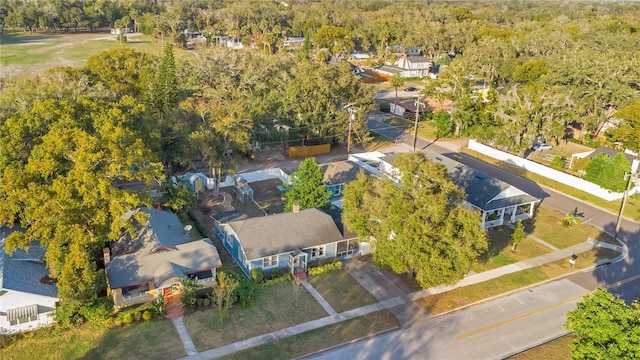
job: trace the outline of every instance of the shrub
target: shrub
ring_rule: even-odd
[[[383,112],[390,112],[390,104],[387,102],[381,102],[379,106],[379,110]]]
[[[133,316],[131,312],[123,314],[122,319],[123,324],[125,325],[129,325],[133,323]]]
[[[209,298],[205,298],[203,301],[203,306],[207,307],[210,306],[211,302]]]
[[[250,307],[255,305],[255,296],[256,282],[255,282],[236,272],[231,272],[231,271],[227,273],[232,277],[232,279],[238,282],[238,286],[234,291],[235,299],[235,303],[238,303],[242,307]]]
[[[562,170],[565,166],[565,164],[563,158],[559,156],[555,156],[551,162],[550,165],[550,167],[556,170]]]
[[[145,310],[142,315],[142,318],[147,321],[151,320],[153,316],[150,310]]]
[[[264,280],[264,274],[261,268],[255,268],[251,270],[251,277],[254,281],[258,283],[262,283]]]
[[[122,326],[123,322],[123,319],[119,317],[116,317],[114,320],[115,327],[116,326]]]
[[[272,286],[285,282],[293,280],[291,274],[287,272],[287,273],[278,277],[273,278],[269,280],[267,280],[261,285],[264,287]]]
[[[314,267],[310,267],[308,270],[308,274],[311,276],[314,276],[322,274],[328,272],[342,269],[342,262],[338,261],[335,261],[335,262],[322,265]]]
[[[136,321],[140,321],[142,318],[142,313],[139,311],[135,311],[137,312],[134,312],[133,316],[135,320]]]
[[[202,307],[204,300],[203,298],[198,298],[196,302],[198,307]]]

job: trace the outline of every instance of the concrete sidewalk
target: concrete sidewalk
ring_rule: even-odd
[[[405,301],[397,297],[373,304],[340,313],[336,315],[324,317],[319,319],[300,324],[281,330],[240,341],[205,351],[182,358],[180,360],[212,359],[227,355],[281,339],[292,336],[311,330],[323,327],[378,311],[402,305]]]
[[[475,274],[468,275],[464,278],[454,285],[436,287],[427,289],[409,294],[409,298],[414,301],[428,296],[448,291],[462,287],[487,281],[508,274],[564,259],[568,261],[571,255],[587,251],[596,248],[607,248],[618,251],[622,254],[616,260],[612,259],[605,259],[600,263],[612,262],[626,257],[628,251],[625,246],[618,246],[591,239],[586,240],[588,241],[570,247],[551,252],[550,253],[484,272]]]

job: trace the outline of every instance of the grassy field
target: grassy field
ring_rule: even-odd
[[[545,206],[539,206],[536,210],[533,222],[525,222],[525,231],[533,235],[558,248],[565,248],[585,241],[590,238],[614,244],[616,244],[612,236],[586,223],[582,223],[574,224],[569,227],[563,226],[562,221],[567,215]]]
[[[108,329],[86,324],[63,331],[50,328],[28,333],[20,340],[2,347],[0,351],[0,357],[4,360],[17,359],[37,359],[41,360],[50,359],[133,359],[154,358],[173,359],[187,355],[175,328],[171,322],[167,320],[156,321],[139,323],[128,327]]]
[[[331,306],[335,311],[339,313],[363,306],[376,303],[378,301],[344,270],[325,273],[317,276],[313,276],[308,278],[309,283],[314,287]]]
[[[509,358],[511,360],[535,360],[544,359],[565,360],[569,360],[572,358],[571,353],[571,348],[570,346],[573,340],[573,335],[568,335],[544,344],[522,353]]]
[[[356,318],[299,334],[294,336],[235,353],[223,358],[240,360],[249,359],[263,359],[268,360],[296,358],[312,352],[319,351],[352,341],[376,334],[380,332],[399,328],[398,322],[388,310],[383,310]]]
[[[93,33],[74,33],[64,34],[36,33],[30,34],[17,31],[5,30],[0,37],[0,63],[3,67],[0,76],[5,77],[18,76],[22,74],[30,74],[58,66],[81,67],[85,65],[88,58],[105,50],[125,46],[138,51],[158,55],[162,53],[162,43],[154,42],[152,38],[141,34],[130,34],[128,42],[121,45],[115,38],[115,36],[107,32]],[[181,60],[191,56],[189,50],[175,49],[176,59]]]
[[[481,160],[535,182],[553,189],[562,193],[579,199],[617,214],[620,209],[621,201],[606,201],[600,198],[569,186],[549,179],[516,166],[511,165],[484,155],[463,147],[460,151]],[[624,216],[640,222],[640,200],[632,199],[628,201],[624,211]]]
[[[298,297],[298,307],[295,306],[292,286],[290,282],[258,289],[256,295],[256,306],[248,308],[239,308],[231,309],[221,322],[215,309],[199,311],[185,315],[184,321],[190,335],[198,351],[202,351],[267,333],[279,330],[302,323],[317,319],[328,315],[309,293],[303,289]]]
[[[527,238],[517,245],[516,253],[511,251],[511,239],[512,229],[508,227],[501,227],[488,230],[489,246],[488,251],[480,257],[478,261],[474,266],[472,270],[477,273],[486,271],[503,266],[545,254],[553,250],[539,243],[531,238]]]
[[[594,264],[597,260],[605,258],[612,259],[620,254],[609,249],[597,248],[579,254],[574,267],[569,269],[568,260],[563,259],[540,266],[505,275],[488,281],[455,289],[450,291],[426,297],[417,301],[418,305],[427,309],[433,314],[439,314],[486,299],[554,278],[584,269]]]

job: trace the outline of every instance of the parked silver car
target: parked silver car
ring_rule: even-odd
[[[544,143],[534,143],[532,150],[537,151],[547,151],[552,149],[552,146],[548,144]]]

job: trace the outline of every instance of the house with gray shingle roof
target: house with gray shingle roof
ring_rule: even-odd
[[[136,223],[136,232],[132,235],[125,231],[119,240],[104,249],[105,267],[109,288],[116,308],[154,300],[160,294],[167,296],[171,294],[173,285],[177,284],[184,277],[196,278],[201,286],[213,286],[217,269],[222,265],[218,252],[210,239],[193,240],[189,233],[190,226],[185,227],[174,213],[158,209],[142,208],[125,215],[130,218],[139,210],[148,215],[148,220],[145,224]]]
[[[17,249],[11,254],[5,253],[5,236],[19,229],[10,229],[3,226],[0,230],[0,334],[9,334],[24,331],[29,331],[39,327],[50,325],[54,322],[51,315],[57,301],[57,287],[48,276],[49,272],[44,263],[45,250],[36,242],[32,242],[28,250]]]
[[[223,223],[222,219],[229,218],[227,212],[215,215],[213,219],[218,219],[216,232],[225,247],[245,274],[249,277],[252,269],[261,269],[265,271],[287,268],[293,274],[305,273],[310,262],[335,258],[342,259],[358,255],[366,248],[359,244],[355,234],[345,233],[339,221],[339,217],[334,217],[319,209],[312,208],[302,210],[259,217],[238,219]]]
[[[444,166],[454,182],[468,194],[464,205],[479,210],[483,228],[489,228],[532,218],[535,205],[541,200],[531,195],[514,186],[476,170],[443,155],[425,149],[421,151],[426,158]],[[397,182],[399,178],[398,170],[393,166],[399,154],[385,154],[378,152],[352,154],[349,158],[373,174],[387,177]]]
[[[342,161],[320,164],[319,165],[323,173],[323,182],[327,188],[331,193],[333,198],[341,197],[345,185],[352,181],[354,181],[361,170],[355,163],[348,161]]]

